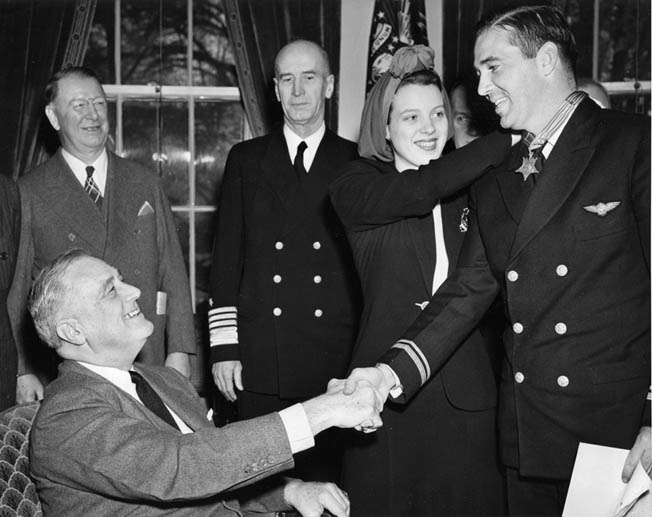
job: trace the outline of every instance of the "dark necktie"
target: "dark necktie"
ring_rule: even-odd
[[[522,174],[524,181],[532,184],[536,183],[536,177],[543,169],[545,161],[545,157],[543,154],[543,149],[545,145],[545,142],[541,145],[534,148],[531,147],[532,142],[534,141],[535,135],[529,132],[524,132],[521,143],[521,153],[522,163],[516,172]]]
[[[92,176],[95,170],[93,166],[87,166],[86,168],[87,178],[84,185],[84,189],[89,195],[93,201],[95,203],[100,207],[102,198],[101,193],[97,185],[93,179]]]
[[[130,376],[136,387],[136,391],[139,397],[145,406],[167,423],[179,431],[179,428],[171,414],[159,396],[149,383],[137,372],[133,371],[129,371]]]
[[[297,177],[300,181],[304,178],[306,174],[306,170],[304,166],[304,153],[307,146],[306,141],[301,141],[298,146],[296,155],[294,163],[294,167]]]

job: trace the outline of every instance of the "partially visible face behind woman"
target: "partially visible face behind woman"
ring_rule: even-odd
[[[389,121],[386,131],[386,138],[390,141],[394,154],[394,163],[399,172],[408,169],[415,169],[433,159],[439,158],[441,154],[448,137],[448,120],[444,106],[442,94],[436,85],[405,84],[395,93],[392,103]]]

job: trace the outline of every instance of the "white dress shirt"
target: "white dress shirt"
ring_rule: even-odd
[[[108,156],[106,150],[106,148],[97,159],[92,163],[88,164],[83,162],[62,148],[62,156],[71,169],[73,173],[82,186],[84,186],[87,178],[86,167],[89,166],[93,166],[95,170],[94,171],[92,177],[100,192],[103,197],[105,196],[108,164]]]

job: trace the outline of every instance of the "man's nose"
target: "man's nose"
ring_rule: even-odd
[[[482,97],[487,96],[490,88],[490,82],[487,78],[485,73],[480,73],[478,83],[477,93]]]
[[[303,94],[304,92],[303,80],[297,80],[293,82],[293,90],[292,92],[294,96],[299,96]]]
[[[141,293],[140,289],[132,285],[126,283],[122,283],[120,287],[122,294],[126,299],[130,301],[132,300],[136,300],[140,298]]]

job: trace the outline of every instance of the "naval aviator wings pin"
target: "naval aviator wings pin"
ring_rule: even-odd
[[[603,217],[609,212],[613,210],[620,205],[621,201],[612,201],[604,203],[602,202],[593,205],[589,205],[582,207],[587,211],[595,214],[601,217]]]

